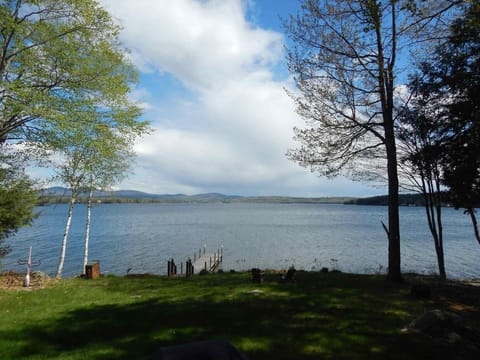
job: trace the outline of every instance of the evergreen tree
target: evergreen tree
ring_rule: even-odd
[[[4,156],[1,157],[0,176],[0,257],[6,255],[10,250],[8,246],[4,244],[5,240],[17,231],[20,227],[31,224],[35,216],[34,208],[38,200],[38,194],[33,183],[24,173],[21,167],[19,167],[12,157]]]
[[[415,88],[423,98],[438,105],[439,128],[443,153],[441,161],[443,173],[443,182],[450,192],[450,199],[456,208],[464,208],[466,213],[471,217],[476,239],[480,244],[480,235],[477,224],[475,207],[480,205],[480,4],[476,0],[469,5],[467,10],[453,22],[447,41],[437,48],[433,60],[422,64],[420,73],[414,83]]]

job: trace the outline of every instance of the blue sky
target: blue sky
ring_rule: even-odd
[[[280,20],[297,11],[299,6],[295,0],[102,0],[100,2],[123,27],[120,38],[124,46],[130,50],[130,56],[140,73],[140,82],[132,93],[132,98],[139,102],[144,110],[144,118],[150,121],[154,132],[138,141],[135,147],[137,158],[133,174],[117,187],[156,193],[179,193],[192,194],[210,192],[244,195],[327,196],[343,195],[364,196],[384,193],[385,189],[374,188],[341,178],[329,180],[321,178],[287,159],[285,155],[287,149],[294,147],[293,126],[303,127],[304,123],[295,112],[295,106],[284,89],[295,89],[286,67],[284,49],[285,39]]]

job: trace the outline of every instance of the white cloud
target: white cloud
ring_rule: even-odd
[[[196,89],[203,89],[213,87],[219,88],[226,82],[235,81],[245,73],[253,69],[275,63],[282,55],[282,35],[254,27],[245,20],[242,0],[210,0],[206,1],[184,0],[143,0],[129,1],[107,0],[103,2],[107,9],[118,19],[125,29],[121,36],[132,52],[132,59],[142,69],[155,69],[159,71],[172,73],[186,85]]]
[[[264,193],[333,195],[326,186],[341,194],[354,193],[354,189],[334,188],[332,183],[318,178],[286,159],[285,152],[292,146],[293,126],[303,126],[303,121],[296,115],[293,102],[283,90],[290,85],[289,79],[276,80],[273,69],[278,62],[283,60],[283,34],[258,28],[245,19],[246,6],[254,6],[252,1],[232,0],[102,0],[103,4],[123,26],[122,40],[132,52],[131,57],[145,77],[165,78],[166,74],[180,81],[187,90],[172,98],[168,87],[160,91],[143,84],[133,96],[144,104],[145,116],[157,131],[138,142],[136,150],[138,154],[136,175],[121,185],[146,191],[168,193],[194,193],[210,191],[258,195]]]

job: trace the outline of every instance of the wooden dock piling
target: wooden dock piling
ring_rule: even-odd
[[[193,252],[193,262],[190,257],[189,257],[185,264],[185,276],[190,276],[194,274],[198,274],[202,271],[208,272],[212,272],[217,271],[219,267],[223,260],[223,245],[217,248],[217,251],[212,254],[206,253],[206,245],[204,245],[203,248],[199,248],[199,250]],[[167,276],[177,276],[177,267],[174,262],[174,259],[170,259],[167,264]],[[180,275],[184,276],[184,271],[183,262],[180,262]]]
[[[167,274],[169,277],[172,276],[176,276],[177,274],[177,267],[174,261],[174,259],[171,259],[167,264]]]
[[[212,254],[208,254],[206,251],[206,245],[204,245],[203,254],[201,250],[200,250],[198,259],[195,260],[193,265],[195,273],[199,273],[202,270],[209,272],[213,272],[217,270],[221,263],[223,259],[223,246],[217,248],[217,251]]]

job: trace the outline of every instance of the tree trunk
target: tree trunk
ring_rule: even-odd
[[[401,274],[400,222],[399,219],[399,182],[398,177],[396,143],[393,114],[394,108],[394,72],[396,56],[396,44],[397,40],[396,27],[396,23],[395,2],[391,1],[391,7],[392,11],[391,16],[393,33],[391,35],[392,48],[390,57],[384,56],[384,40],[382,37],[382,26],[380,5],[375,2],[375,7],[376,11],[373,12],[378,54],[377,53],[378,69],[378,86],[381,103],[383,121],[384,137],[384,142],[386,151],[387,163],[388,191],[388,250],[388,270],[387,279],[393,282],[399,282],[403,281]]]
[[[388,260],[388,270],[387,279],[393,282],[402,282],[401,267],[400,231],[399,208],[399,186],[397,156],[396,145],[393,116],[393,76],[390,70],[386,72],[381,72],[380,80],[384,87],[384,92],[381,92],[382,107],[384,124],[385,144],[387,160],[388,192],[388,221],[389,225],[388,234],[389,247]],[[379,65],[383,66],[381,60]],[[389,66],[393,66],[393,62]]]
[[[393,125],[392,128],[392,137],[386,136],[388,180],[388,220],[389,226],[388,237],[389,243],[388,266],[388,272],[387,279],[394,282],[399,282],[403,281],[401,274],[401,260],[400,237],[399,204],[399,187],[397,167],[397,162],[395,145],[395,141],[393,137]]]
[[[480,245],[480,234],[477,221],[476,219],[475,210],[474,208],[470,208],[466,210],[470,215],[472,222],[473,227],[474,229],[474,233],[477,241]]]
[[[72,219],[75,200],[76,196],[72,191],[72,195],[69,203],[69,207],[68,211],[67,220],[63,237],[60,255],[59,261],[56,274],[56,278],[59,279],[62,277],[62,273],[65,259],[67,241]]]
[[[443,241],[443,231],[442,216],[441,207],[442,203],[441,194],[439,173],[437,171],[435,177],[436,190],[434,195],[435,203],[435,207],[437,220],[438,238],[438,245],[439,249],[437,253],[437,257],[439,268],[440,275],[441,279],[446,280],[447,278],[445,265],[445,261]]]
[[[447,280],[444,256],[443,237],[443,230],[441,214],[440,182],[438,175],[426,174],[427,170],[420,174],[422,182],[421,188],[423,197],[425,202],[424,208],[425,208],[428,224],[434,243],[440,278],[443,280]],[[432,177],[436,177],[434,181]]]
[[[86,266],[88,262],[89,242],[90,227],[91,221],[91,214],[92,202],[93,188],[90,188],[87,206],[87,214],[85,231],[84,250],[83,264],[82,271],[82,275],[85,275],[85,272]]]
[[[441,207],[434,204],[430,200],[429,205],[425,204],[429,226],[434,242],[438,265],[440,278],[443,280],[446,280],[446,273],[444,256],[443,237],[443,232],[441,223],[439,223],[441,215]],[[435,214],[437,219],[435,221]]]
[[[436,253],[437,257],[437,261],[439,269],[439,275],[442,280],[446,280],[447,276],[446,273],[444,252],[443,241],[443,231],[441,221],[441,205],[432,205],[432,215],[436,211],[437,220],[436,224],[435,221],[432,226],[436,229],[435,233],[432,232],[434,239]]]

